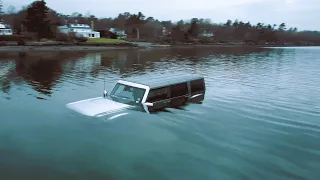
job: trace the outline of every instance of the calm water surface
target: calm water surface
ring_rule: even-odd
[[[0,53],[0,179],[105,179],[181,179],[185,180],[234,179],[305,179],[316,180],[320,179],[320,48],[281,48],[265,49],[231,48],[191,48],[147,50],[118,50],[101,53],[55,52]],[[119,78],[144,74],[156,75],[166,73],[172,73],[179,71],[202,74],[206,78],[207,93],[203,104],[195,104],[150,115],[142,112],[128,111],[127,115],[112,119],[106,117],[92,118],[77,114],[67,109],[64,104],[84,99],[101,96],[103,91],[103,83],[105,79],[109,91]]]

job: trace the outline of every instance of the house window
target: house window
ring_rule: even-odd
[[[91,34],[88,34],[89,37],[91,37]]]
[[[95,34],[92,34],[92,37],[95,37]]]

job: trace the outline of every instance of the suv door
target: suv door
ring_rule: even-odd
[[[153,106],[149,108],[149,111],[161,109],[167,107],[167,103],[169,102],[168,97],[169,99],[169,92],[168,87],[161,87],[163,88],[151,89],[148,95],[147,102],[153,103]]]
[[[170,87],[170,93],[171,97],[170,105],[174,107],[183,105],[187,102],[188,96],[188,85],[186,81],[185,83],[183,83],[172,85]]]

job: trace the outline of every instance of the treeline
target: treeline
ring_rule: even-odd
[[[225,23],[213,23],[208,19],[202,19],[194,18],[188,21],[181,20],[177,22],[167,21],[160,21],[152,17],[147,17],[141,12],[134,14],[128,12],[122,13],[114,18],[98,18],[90,14],[83,15],[76,12],[71,15],[67,15],[61,14],[46,6],[45,0],[40,0],[32,3],[28,6],[16,12],[11,6],[10,11],[3,15],[4,22],[11,25],[14,31],[18,34],[29,32],[36,34],[38,38],[56,38],[56,27],[68,23],[82,23],[90,25],[92,21],[94,25],[94,30],[99,31],[104,31],[111,27],[125,30],[129,38],[134,38],[153,41],[156,40],[171,42],[213,42],[228,43],[230,42],[256,44],[262,43],[275,44],[293,43],[296,44],[320,44],[320,32],[316,31],[300,31],[296,28],[288,28],[285,23],[279,24],[265,24],[261,23],[253,24],[236,20],[234,21],[229,20]],[[214,38],[202,36],[202,32],[210,32],[214,34]]]

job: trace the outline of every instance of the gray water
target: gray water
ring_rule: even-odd
[[[184,48],[133,50],[117,50],[100,53],[60,52],[0,53],[0,179],[55,179],[140,179],[204,180],[215,179],[305,179],[316,180],[320,178],[320,47],[280,48],[266,49],[244,48]],[[112,119],[104,118],[91,118],[70,111],[64,105],[74,101],[102,96],[104,80],[109,91],[119,78],[144,74],[155,75],[179,71],[201,74],[205,77],[207,89],[204,104],[193,104],[177,109],[169,109],[165,112],[150,114],[129,110],[127,115]]]

